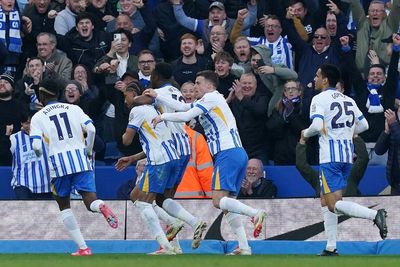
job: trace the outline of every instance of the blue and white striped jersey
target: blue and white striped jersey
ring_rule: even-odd
[[[294,69],[292,45],[289,43],[287,38],[285,37],[280,36],[275,42],[271,43],[264,37],[247,37],[252,47],[258,44],[263,44],[270,48],[272,53],[271,58],[272,63],[275,64],[279,65],[283,65],[290,69]]]
[[[185,156],[191,154],[191,147],[189,142],[189,138],[185,130],[185,122],[166,122],[167,126],[171,131],[173,139],[176,144],[176,149],[179,156]],[[161,96],[171,99],[174,99],[183,102],[185,102],[180,90],[176,88],[169,84],[167,84],[162,87],[154,90]],[[160,101],[155,100],[155,105],[162,115],[162,113],[172,113],[176,111],[166,105]]]
[[[130,111],[128,127],[136,130],[139,136],[142,148],[147,158],[147,162],[151,165],[160,165],[179,158],[175,147],[175,143],[172,138],[171,133],[164,122],[160,123],[153,129],[152,121],[158,114],[155,108],[151,105],[142,105],[131,108],[133,109]]]
[[[323,120],[323,127],[319,135],[319,144],[320,150],[319,155],[320,159],[320,163],[329,163],[334,162],[349,163],[353,163],[353,153],[354,149],[353,144],[353,139],[355,128],[358,122],[365,119],[362,113],[357,106],[353,99],[337,91],[333,88],[330,88],[313,97],[310,110],[310,119],[319,118]]]
[[[31,128],[30,137],[33,139],[39,139],[43,140],[46,146],[51,177],[60,177],[75,173],[86,171],[93,170],[92,165],[88,157],[87,150],[85,143],[84,133],[90,128],[91,131],[95,131],[91,120],[82,110],[79,106],[65,103],[54,102],[48,104],[34,115],[31,120]]]
[[[211,154],[214,155],[221,151],[237,147],[242,147],[241,141],[236,124],[236,121],[225,99],[222,94],[215,90],[215,91],[206,94],[200,99],[194,103],[194,106],[203,110],[204,112],[200,117],[200,122],[204,129],[207,139],[207,141]]]
[[[10,138],[11,143],[10,150],[13,156],[12,169],[13,176],[11,180],[11,185],[13,188],[17,186],[23,186],[29,188],[32,193],[47,193],[51,192],[50,183],[50,173],[48,164],[45,153],[39,157],[36,157],[29,135],[24,131],[20,131],[11,135]],[[44,143],[42,143],[43,148],[44,150]]]

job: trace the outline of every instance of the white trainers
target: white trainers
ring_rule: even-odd
[[[197,224],[197,225],[194,232],[192,244],[192,249],[197,249],[200,245],[202,238],[203,233],[206,229],[207,227],[207,223],[203,221],[202,221]]]
[[[252,255],[251,248],[245,249],[241,249],[238,247],[230,253],[226,254],[226,255],[230,256],[243,255],[243,256],[246,255]]]
[[[166,232],[166,236],[168,240],[168,241],[172,241],[176,236],[183,228],[184,226],[184,222],[178,220],[170,226],[169,224]]]

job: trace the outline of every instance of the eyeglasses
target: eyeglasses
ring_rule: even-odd
[[[283,89],[285,90],[283,91],[288,92],[295,92],[300,90],[296,87],[287,87]]]
[[[327,36],[319,35],[314,35],[313,38],[316,39],[320,39],[324,40],[327,39]]]
[[[216,36],[214,35],[221,36],[226,34],[222,32],[221,32],[212,32],[211,31],[210,36]]]
[[[279,25],[267,25],[266,23],[265,28],[269,29],[267,28],[278,29],[282,27]]]
[[[381,13],[385,11],[386,10],[380,9],[371,9],[367,11],[370,13]]]
[[[141,65],[147,64],[151,64],[155,62],[154,60],[149,60],[147,61],[139,61],[139,64],[143,64]]]

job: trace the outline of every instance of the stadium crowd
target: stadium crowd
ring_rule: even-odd
[[[300,141],[301,131],[310,125],[310,102],[318,92],[314,89],[314,76],[321,64],[333,64],[340,68],[343,77],[336,87],[354,99],[369,123],[369,130],[357,137],[356,155],[365,147],[369,157],[369,164],[387,164],[387,176],[394,195],[400,193],[400,82],[399,77],[400,25],[400,0],[394,0],[284,0],[280,1],[258,0],[118,0],[0,0],[0,95],[0,166],[14,166],[12,136],[21,130],[31,113],[42,108],[39,97],[40,82],[46,78],[57,79],[63,83],[64,92],[60,96],[60,101],[79,105],[94,122],[97,136],[95,146],[97,164],[101,164],[111,158],[135,155],[142,150],[137,136],[129,146],[124,146],[122,138],[128,123],[130,109],[125,106],[123,93],[128,83],[137,82],[143,90],[154,86],[151,82],[151,75],[157,63],[163,61],[172,64],[173,85],[181,89],[185,102],[193,102],[197,97],[192,85],[197,73],[203,70],[214,70],[219,79],[218,90],[227,100],[236,120],[240,137],[249,158],[261,160],[263,165],[294,165],[299,162],[299,153],[305,154],[300,163],[318,165],[318,137],[309,138],[306,145]],[[251,195],[253,191],[248,178],[242,190],[242,196]],[[203,132],[198,122],[192,121],[189,125],[198,132]],[[210,185],[204,187],[203,196],[209,195]],[[318,193],[317,182],[310,180]],[[137,162],[135,157],[127,163]]]

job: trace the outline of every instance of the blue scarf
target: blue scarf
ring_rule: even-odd
[[[8,13],[9,19],[9,25],[6,25],[6,17],[7,15],[0,6],[0,39],[7,48],[8,46],[8,51],[16,53],[22,53],[21,46],[22,48],[22,40],[20,34],[21,26],[21,22],[19,13],[15,7]],[[7,45],[6,35],[6,31],[10,32],[9,33],[9,42]]]
[[[383,107],[381,104],[380,98],[378,92],[381,88],[384,85],[382,84],[373,84],[367,83],[367,87],[370,93],[367,99],[366,107],[368,108],[368,112],[371,113],[380,113],[384,111]]]

